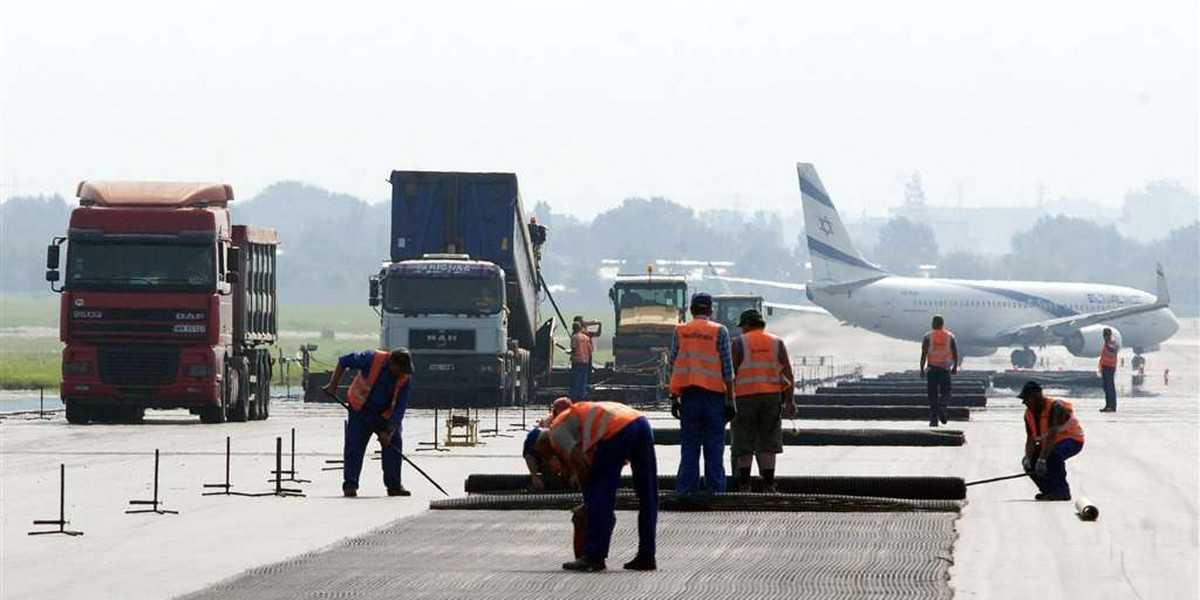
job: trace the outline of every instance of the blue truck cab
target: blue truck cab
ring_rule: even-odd
[[[390,349],[405,347],[413,353],[415,386],[411,406],[480,407],[519,405],[531,399],[536,381],[550,372],[553,322],[539,323],[538,299],[541,283],[537,262],[545,229],[526,223],[514,173],[481,173],[394,171],[389,179],[393,187],[390,260],[384,263],[371,285],[370,303],[381,311],[381,346]]]

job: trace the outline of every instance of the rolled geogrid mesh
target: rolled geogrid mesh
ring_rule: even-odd
[[[833,386],[823,386],[816,388],[815,393],[820,394],[870,394],[891,393],[903,395],[923,395],[927,393],[927,386],[922,382],[916,383],[890,383],[862,384],[856,383],[848,384],[844,383]],[[986,395],[986,386],[975,384],[962,384],[954,381],[952,388],[955,394],[964,395]]]
[[[1029,380],[1038,381],[1043,387],[1102,387],[1103,383],[1098,373],[1094,371],[1013,371],[1009,372],[999,372],[994,375],[994,386],[1018,390]]]
[[[957,477],[887,476],[776,476],[775,483],[780,492],[786,494],[833,495],[919,500],[961,500],[966,498],[965,482]],[[522,474],[488,474],[471,474],[465,481],[464,489],[468,494],[528,493],[530,486],[530,476]],[[561,479],[546,480],[545,492],[570,492],[574,489]],[[675,489],[675,475],[659,475],[659,489],[671,491]],[[632,489],[632,480],[628,475],[621,478],[621,489]]]
[[[796,418],[811,420],[929,420],[930,414],[928,406],[838,406],[798,404]],[[951,406],[945,409],[949,420],[956,421],[968,421],[970,415],[969,408]]]
[[[926,394],[874,393],[819,393],[815,394],[795,394],[795,401],[799,406],[887,406],[928,407],[929,402]],[[948,402],[948,406],[955,407],[987,407],[987,397],[981,394],[960,394],[954,393]]]
[[[785,427],[781,433],[782,444],[786,446],[915,446],[919,447],[940,446],[961,446],[965,444],[965,437],[962,431],[946,429],[912,430],[896,429],[823,429],[803,428],[794,430]],[[656,445],[680,445],[680,432],[678,428],[654,428],[654,437]],[[726,443],[730,442],[730,432],[726,431]]]
[[[659,511],[751,511],[784,512],[808,511],[815,512],[908,512],[912,511],[955,512],[961,510],[962,502],[955,500],[904,499],[900,498],[857,496],[834,494],[779,493],[775,494],[747,493],[723,493],[701,496],[678,496],[670,492],[659,492]],[[584,502],[581,493],[539,493],[535,494],[481,494],[431,501],[430,508],[436,510],[568,510]],[[638,502],[633,490],[618,491],[617,510],[637,510]]]

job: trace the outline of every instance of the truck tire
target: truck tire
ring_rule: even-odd
[[[228,420],[232,422],[246,422],[249,418],[249,409],[250,401],[244,376],[237,367],[227,370],[226,382],[229,394],[226,403],[229,408]]]
[[[267,420],[269,416],[270,403],[271,397],[272,369],[269,355],[265,351],[262,355],[262,361],[263,367],[259,375],[259,384],[262,391],[259,402],[260,420]]]
[[[89,423],[91,415],[89,410],[77,402],[69,400],[65,402],[65,413],[68,424],[85,425]]]
[[[138,407],[124,407],[120,412],[120,421],[131,424],[139,424],[144,422],[145,408],[140,406]]]

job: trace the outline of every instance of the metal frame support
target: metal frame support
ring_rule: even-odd
[[[65,464],[60,464],[60,496],[59,507],[60,511],[58,519],[42,520],[35,520],[31,523],[35,525],[57,525],[59,529],[44,531],[38,531],[28,532],[28,535],[46,535],[57,534],[66,535],[72,537],[84,535],[82,531],[70,530],[65,530],[65,525],[69,523],[65,518]]]
[[[159,498],[159,475],[160,453],[159,449],[155,449],[153,488],[153,498],[150,500],[130,500],[129,504],[133,506],[141,506],[143,505],[151,507],[146,509],[137,509],[125,510],[126,514],[140,514],[144,513],[167,514],[178,514],[178,511],[163,509],[159,507],[164,503]]]

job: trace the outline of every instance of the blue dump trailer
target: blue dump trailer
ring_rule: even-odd
[[[389,259],[370,283],[370,303],[381,311],[381,343],[388,348],[409,347],[414,358],[416,384],[410,402],[413,407],[485,407],[519,405],[532,399],[537,381],[548,375],[553,357],[553,320],[539,321],[540,276],[537,266],[547,230],[526,220],[515,173],[393,171],[390,178],[392,189],[392,213]]]

